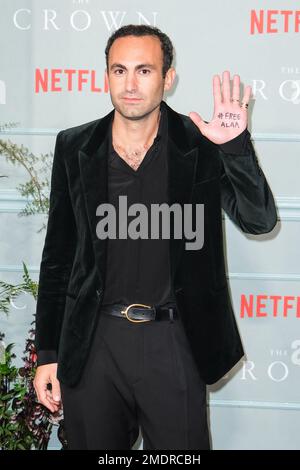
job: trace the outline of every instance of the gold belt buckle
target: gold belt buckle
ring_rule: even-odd
[[[126,309],[121,311],[121,313],[125,315],[128,320],[132,322],[143,322],[152,321],[150,320],[136,320],[132,319],[128,316],[128,312],[131,307],[145,307],[151,309],[151,306],[142,304],[132,304],[128,306],[127,305]]]

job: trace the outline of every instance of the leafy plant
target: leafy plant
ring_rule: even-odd
[[[28,148],[23,145],[17,145],[9,140],[4,140],[0,139],[0,155],[5,156],[6,160],[16,166],[17,165],[24,168],[30,179],[24,183],[20,184],[15,188],[20,192],[20,194],[27,199],[24,209],[19,212],[18,216],[26,216],[36,214],[47,214],[49,209],[49,201],[48,192],[50,184],[50,172],[52,164],[53,153],[47,154],[42,154],[38,157],[33,154]],[[47,227],[44,222],[38,233]],[[3,132],[7,126],[2,125],[0,128]],[[1,175],[1,177],[5,177],[7,175]]]
[[[0,370],[0,450],[29,450],[34,449],[43,450],[47,448],[53,424],[59,424],[58,436],[65,449],[66,444],[62,425],[63,421],[60,412],[52,413],[45,407],[37,402],[36,394],[33,385],[33,381],[35,374],[37,357],[34,344],[34,328],[32,327],[26,340],[22,367],[18,368],[12,363],[16,356],[13,352],[13,343],[3,348]],[[23,277],[24,283],[14,286],[1,282],[1,287],[5,286],[5,293],[1,300],[1,310],[7,313],[10,300],[10,292],[15,298],[22,292],[26,291],[32,294],[35,299],[37,294],[37,283],[31,280],[26,266],[23,261],[24,272]],[[4,334],[0,332],[0,340],[3,345]],[[30,324],[34,325],[35,321]]]
[[[8,315],[9,310],[11,301],[16,299],[21,293],[26,292],[33,295],[34,299],[37,300],[38,285],[36,282],[32,281],[30,277],[26,266],[24,262],[22,262],[23,266],[23,282],[17,285],[15,285],[1,281],[0,282],[0,299],[0,311],[1,311]]]
[[[28,332],[26,340],[22,367],[18,368],[13,364],[16,356],[13,352],[14,343],[12,343],[5,347],[3,341],[5,335],[0,332],[0,449],[9,450],[46,449],[48,444],[53,425],[59,424],[58,431],[58,437],[64,450],[67,445],[63,425],[63,420],[60,413],[53,414],[45,407],[38,403],[33,384],[37,362],[37,357],[34,344],[34,325]],[[49,207],[49,178],[53,154],[43,154],[38,158],[22,145],[16,145],[9,140],[5,141],[0,139],[0,156],[4,156],[9,163],[23,167],[30,179],[16,188],[26,200],[25,208],[17,215],[24,216],[36,214],[47,214]],[[27,292],[37,300],[38,284],[31,279],[26,266],[23,261],[23,282],[16,285],[0,281],[0,311],[8,315],[11,303],[22,293]],[[4,133],[8,129],[16,125],[15,123],[0,125],[0,132]],[[38,233],[47,227],[45,222]],[[1,179],[8,175],[0,175]]]

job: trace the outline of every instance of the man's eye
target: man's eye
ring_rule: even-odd
[[[151,72],[150,71],[149,69],[141,69],[140,72],[142,72],[143,75],[145,75]],[[124,70],[122,69],[116,69],[114,73],[117,74],[123,74]],[[120,72],[122,73],[119,73]]]

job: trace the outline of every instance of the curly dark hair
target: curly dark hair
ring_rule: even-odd
[[[170,39],[167,35],[157,28],[152,26],[146,25],[139,25],[129,24],[117,29],[109,38],[105,50],[106,61],[107,71],[108,69],[108,61],[109,51],[112,45],[115,40],[121,37],[130,36],[147,36],[145,35],[155,36],[159,39],[161,44],[161,48],[163,52],[163,60],[162,75],[164,79],[166,74],[166,73],[172,64],[173,58],[173,45]]]

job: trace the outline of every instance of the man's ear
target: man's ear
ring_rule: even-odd
[[[170,67],[166,73],[164,87],[164,91],[166,91],[170,90],[172,86],[176,76],[176,72],[174,67]]]

